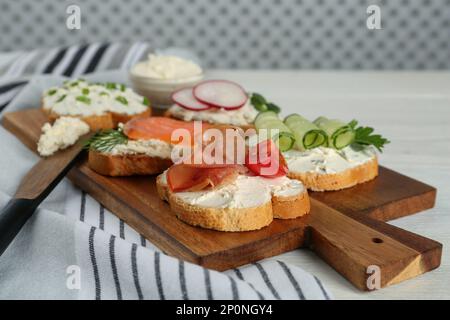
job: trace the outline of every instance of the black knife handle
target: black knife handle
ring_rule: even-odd
[[[31,200],[27,199],[20,199],[12,198],[8,203],[0,212],[0,257],[19,232],[23,226],[32,215],[38,206],[40,201],[35,199]]]

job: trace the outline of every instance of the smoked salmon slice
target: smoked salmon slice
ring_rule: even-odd
[[[172,192],[190,192],[199,191],[207,189],[212,189],[225,184],[229,184],[234,182],[238,175],[247,171],[245,167],[241,165],[225,165],[221,167],[203,167],[200,165],[196,166],[183,164],[176,164],[169,168],[167,175],[167,180],[169,187]]]
[[[134,140],[146,140],[155,139],[164,141],[168,143],[176,143],[180,141],[172,141],[172,133],[177,129],[185,129],[191,134],[191,141],[194,141],[194,122],[186,122],[164,117],[149,117],[147,118],[142,118],[134,119],[125,124],[123,131],[128,138]],[[206,130],[209,125],[202,123],[202,130]]]

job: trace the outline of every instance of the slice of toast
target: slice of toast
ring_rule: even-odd
[[[103,115],[95,115],[80,117],[82,116],[74,116],[80,119],[87,123],[92,131],[111,129],[117,128],[119,123],[125,123],[133,119],[138,118],[143,118],[151,116],[151,109],[149,106],[148,110],[138,114],[129,115],[127,114],[122,114],[111,112],[106,113]],[[62,116],[68,116],[66,115],[61,115],[43,108],[41,109],[46,113],[48,117],[50,122],[54,122],[58,118]]]
[[[310,200],[306,189],[302,187],[296,195],[282,196],[277,196],[272,194],[270,198],[257,206],[243,207],[224,207],[200,206],[186,202],[180,194],[171,192],[167,183],[165,173],[157,177],[157,190],[161,199],[168,202],[171,208],[176,214],[179,219],[191,225],[221,231],[233,232],[257,230],[262,228],[270,224],[274,218],[285,219],[290,219],[299,217],[307,214],[310,210]],[[257,189],[254,192],[256,196],[261,191]]]
[[[160,174],[172,165],[172,162],[170,158],[166,159],[158,157],[151,157],[147,155],[132,154],[128,155],[114,155],[90,150],[88,157],[88,166],[93,170],[101,175],[117,177],[122,176],[145,175],[151,175]]]
[[[337,173],[327,173],[305,172],[297,172],[289,170],[288,178],[300,180],[309,190],[322,192],[325,191],[336,191],[352,187],[358,184],[364,183],[374,179],[378,176],[378,161],[376,157],[362,164]]]

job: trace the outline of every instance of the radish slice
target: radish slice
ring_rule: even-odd
[[[242,87],[235,83],[230,81],[222,80],[209,80],[211,81],[206,81],[199,84],[193,89],[193,93],[196,99],[203,103],[207,104],[213,107],[222,108],[229,110],[238,109],[242,107],[248,100],[248,96]]]
[[[175,103],[184,108],[189,110],[196,111],[200,111],[207,110],[211,108],[212,107],[199,101],[194,97],[192,88],[184,88],[173,93],[172,95],[172,99]]]

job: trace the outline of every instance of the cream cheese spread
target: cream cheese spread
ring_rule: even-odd
[[[109,112],[131,115],[142,113],[148,109],[148,101],[143,97],[139,95],[125,85],[113,83],[99,84],[92,84],[82,80],[72,80],[65,82],[63,86],[50,88],[43,94],[42,101],[44,109],[61,115],[82,116],[103,115]]]
[[[158,79],[180,79],[192,77],[202,74],[202,70],[200,66],[193,62],[179,57],[168,55],[160,55],[150,54],[147,61],[141,62],[137,64],[132,68],[131,73],[138,76],[148,77]]]
[[[215,124],[228,124],[238,126],[245,126],[251,124],[255,119],[258,113],[258,112],[248,100],[244,106],[238,109],[234,110],[226,110],[222,108],[212,108],[207,110],[201,111],[194,111],[188,110],[177,105],[173,105],[169,110],[169,113],[174,117],[181,120],[186,121],[203,121]]]
[[[158,157],[164,159],[170,159],[172,150],[172,145],[168,143],[161,140],[153,139],[148,140],[130,140],[125,144],[120,144],[115,146],[109,153],[113,155],[146,155],[150,157]]]
[[[332,148],[320,147],[305,151],[291,150],[283,153],[287,163],[290,172],[308,172],[322,174],[330,174],[339,173],[363,164],[376,158],[376,153],[372,146],[357,150],[349,146],[341,150],[336,150]]]
[[[178,192],[175,195],[188,204],[210,208],[247,208],[258,207],[266,203],[271,201],[272,196],[276,196],[287,197],[299,195],[305,191],[303,184],[299,181],[290,179],[286,177],[281,177],[273,179],[269,179],[257,176],[249,176],[239,175],[233,183],[215,189],[196,192]],[[166,178],[166,173],[163,173],[161,177],[163,185],[167,183]]]
[[[77,118],[71,117],[61,117],[56,120],[54,124],[46,123],[42,128],[42,134],[38,143],[38,151],[41,156],[50,156],[60,149],[64,149],[76,143],[81,136],[88,133],[90,129],[88,125],[83,121]]]

